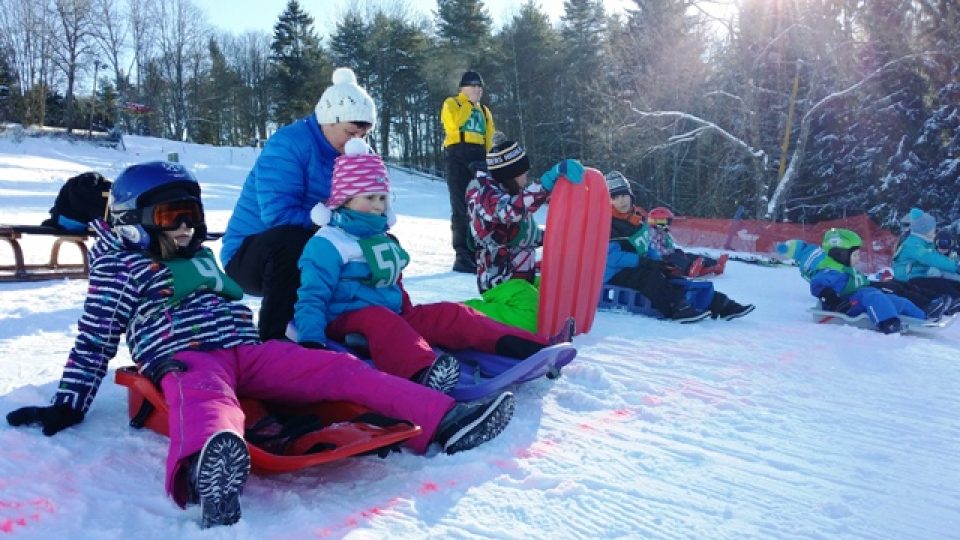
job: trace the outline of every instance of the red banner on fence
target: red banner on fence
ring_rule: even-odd
[[[776,223],[764,221],[675,217],[670,231],[679,244],[690,247],[704,247],[761,254],[771,256],[775,253],[774,244],[791,239],[799,239],[820,245],[825,231],[833,227],[846,228],[857,232],[863,240],[861,258],[863,265],[873,271],[890,265],[897,236],[875,224],[866,214],[842,219],[826,221],[811,225],[788,223]]]

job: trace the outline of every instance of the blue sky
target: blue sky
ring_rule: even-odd
[[[207,13],[211,24],[237,34],[250,30],[257,30],[272,33],[272,27],[287,4],[287,0],[234,0],[226,10],[221,0],[194,0],[197,5]],[[314,17],[316,28],[321,35],[326,36],[347,7],[356,3],[343,0],[300,0],[301,6]],[[484,3],[496,26],[519,10],[524,0],[485,0]],[[436,8],[436,0],[405,0],[404,5],[409,7],[411,14],[418,14],[431,19]],[[563,12],[563,0],[539,0],[540,4],[556,21]],[[629,0],[603,0],[608,11],[612,9],[620,10],[633,3]],[[392,10],[399,2],[392,0],[381,1],[369,0],[369,5],[383,5],[385,10]]]

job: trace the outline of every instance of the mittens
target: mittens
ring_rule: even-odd
[[[541,176],[541,183],[547,191],[552,191],[558,177],[562,175],[574,184],[578,184],[582,182],[585,169],[583,165],[576,159],[566,159],[561,161]]]
[[[832,289],[828,287],[823,289],[819,297],[821,301],[823,309],[829,311],[845,311],[849,306],[848,302],[843,299]]]
[[[29,406],[14,410],[7,415],[7,421],[11,426],[40,425],[44,435],[51,436],[66,428],[82,422],[84,418],[84,413],[64,404],[43,407]]]

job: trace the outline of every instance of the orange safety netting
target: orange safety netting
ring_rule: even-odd
[[[774,244],[791,239],[799,239],[819,245],[825,231],[833,227],[846,228],[857,232],[863,240],[861,255],[862,264],[873,271],[890,265],[897,236],[875,224],[866,214],[842,219],[826,221],[811,225],[748,220],[714,219],[686,217],[675,217],[670,230],[676,242],[683,246],[716,248],[772,256],[775,251]]]

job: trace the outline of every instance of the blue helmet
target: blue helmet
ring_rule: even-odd
[[[109,204],[112,224],[141,224],[142,210],[151,205],[163,202],[186,199],[200,200],[200,187],[194,176],[181,164],[162,161],[155,161],[130,166],[119,175],[112,185]]]
[[[153,223],[153,209],[155,205],[176,201],[194,201],[199,209],[199,222],[191,223],[195,230],[193,248],[206,237],[206,229],[203,218],[203,211],[200,199],[201,188],[195,177],[181,164],[163,161],[154,161],[134,165],[127,168],[116,178],[111,188],[109,201],[110,221],[128,241],[142,248],[146,248],[152,243],[149,232],[157,232],[160,228]]]

